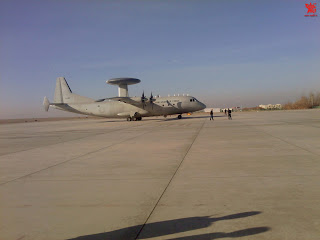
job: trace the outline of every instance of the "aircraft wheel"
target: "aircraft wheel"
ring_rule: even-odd
[[[182,115],[178,115],[178,119],[181,119],[182,117]]]

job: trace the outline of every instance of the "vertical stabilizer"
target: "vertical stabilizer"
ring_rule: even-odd
[[[60,77],[58,78],[60,81],[62,93],[63,96],[66,96],[71,94],[72,92],[65,78],[64,77]]]
[[[56,86],[54,96],[54,102],[57,103],[63,103],[63,100],[61,87],[60,78],[57,78],[56,82]]]
[[[58,77],[56,81],[56,85],[54,97],[54,103],[87,103],[95,101],[93,99],[82,96],[72,93],[72,92],[65,78],[63,77]]]

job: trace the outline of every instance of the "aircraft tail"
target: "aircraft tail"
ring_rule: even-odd
[[[44,97],[43,104],[45,111],[49,112],[48,111],[50,106],[60,106],[60,107],[64,105],[64,103],[50,103],[47,97]]]
[[[56,81],[56,85],[54,97],[54,103],[87,103],[94,102],[94,100],[93,99],[82,96],[72,93],[71,89],[68,84],[65,78],[63,77],[58,77]]]

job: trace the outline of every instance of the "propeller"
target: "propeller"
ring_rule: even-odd
[[[141,99],[141,101],[143,105],[143,110],[145,108],[145,104],[146,98],[144,94],[144,91],[143,91]]]
[[[151,104],[152,109],[153,111],[153,104],[154,106],[153,101],[154,101],[153,96],[151,91],[151,95],[149,100]]]

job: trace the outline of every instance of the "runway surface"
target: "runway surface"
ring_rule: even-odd
[[[0,240],[31,240],[75,239],[79,240],[116,239],[178,239],[182,240],[233,239],[244,239],[319,240],[320,233],[320,110],[315,110],[234,113],[231,121],[222,115],[216,116],[214,121],[209,121],[209,116],[193,115],[180,120],[173,118],[146,118],[142,121],[128,122],[123,120],[91,119],[8,124],[0,124]]]

